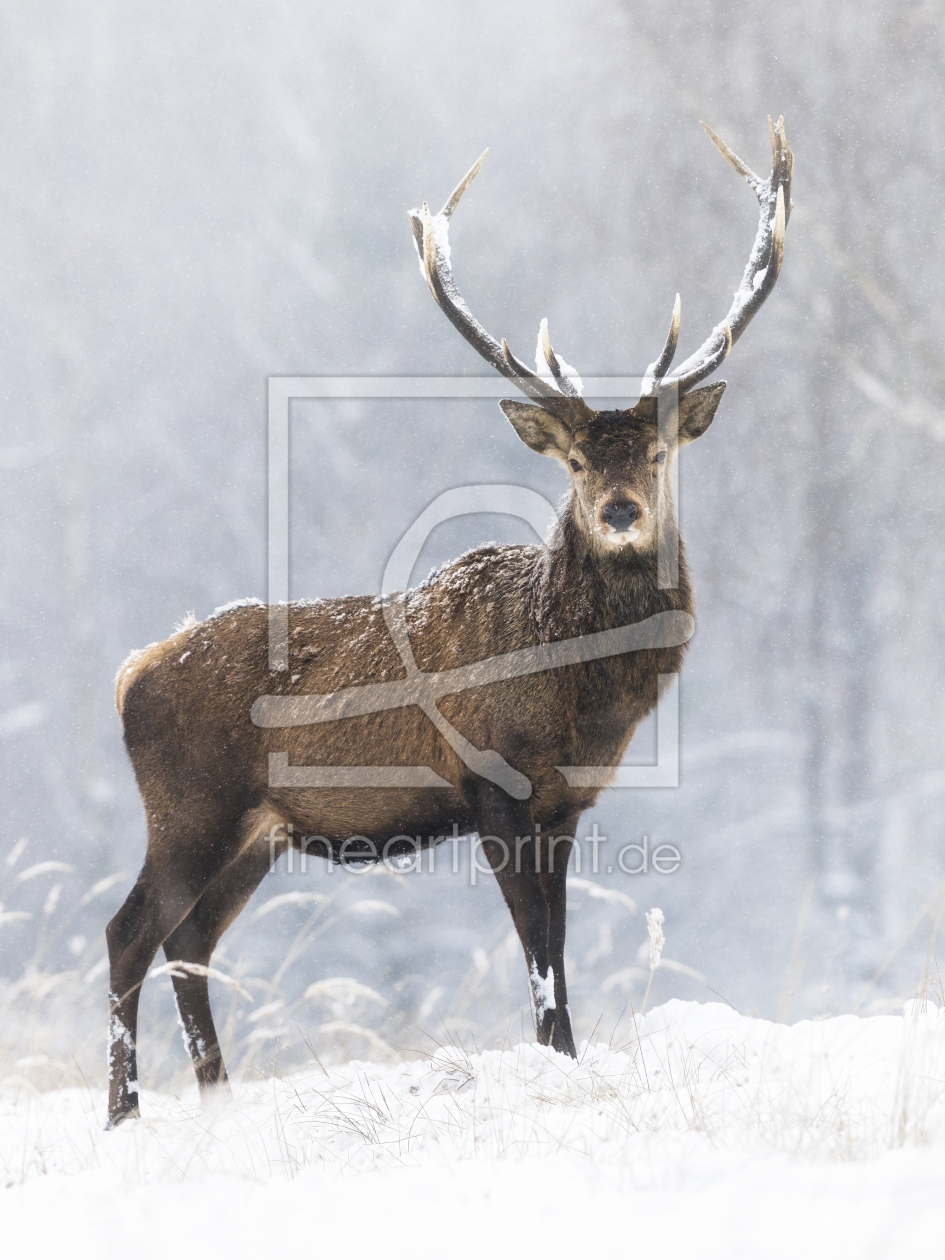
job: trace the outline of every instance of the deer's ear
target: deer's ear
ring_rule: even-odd
[[[563,460],[567,457],[572,441],[572,435],[567,426],[541,407],[512,400],[501,400],[499,405],[523,442],[536,452]]]
[[[711,424],[720,401],[726,387],[726,382],[716,382],[684,396],[679,403],[678,440],[679,446],[693,441],[702,436]]]

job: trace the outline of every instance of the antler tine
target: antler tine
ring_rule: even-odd
[[[448,222],[463,194],[480,169],[487,154],[487,149],[458,184],[438,215],[432,217],[426,202],[420,210],[408,211],[423,274],[437,303],[457,330],[487,362],[530,398],[573,427],[580,413],[592,414],[580,397],[558,390],[534,373],[512,355],[504,340],[500,343],[475,319],[461,295],[451,270]]]
[[[748,262],[728,314],[698,350],[676,369],[670,380],[682,392],[703,379],[721,363],[773,289],[782,265],[785,229],[791,210],[790,194],[793,171],[793,155],[786,138],[782,116],[776,126],[769,117],[768,122],[772,148],[772,172],[768,179],[762,180],[706,125],[702,124],[710,138],[726,159],[752,188],[759,202],[759,224]]]
[[[784,126],[783,116],[779,116],[776,127],[768,115],[768,125],[772,140],[772,180],[776,179],[776,173],[783,167],[784,178],[780,182],[781,186],[786,189],[785,198],[785,225],[789,219],[792,206],[790,200],[790,190],[793,173],[793,154],[787,142]]]
[[[750,184],[763,185],[765,181],[755,174],[725,143],[708,125],[700,121],[702,127],[711,140],[734,169]],[[769,129],[772,129],[772,123],[769,115],[768,121]]]
[[[443,217],[449,219],[457,206],[463,194],[479,172],[489,152],[488,146],[455,188],[439,213]]]
[[[569,398],[579,398],[580,396],[571,379],[563,373],[559,360],[555,354],[551,343],[547,318],[542,318],[539,335],[543,356],[562,393]]]
[[[657,360],[649,365],[644,376],[640,395],[646,395],[652,392],[657,382],[666,376],[676,351],[681,321],[681,300],[678,292],[675,299],[671,324],[663,349]]]
[[[501,346],[504,359],[514,374],[510,379],[535,380],[544,385],[546,384],[515,356],[508,346],[505,338],[503,338]]]

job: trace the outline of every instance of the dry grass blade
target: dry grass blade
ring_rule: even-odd
[[[174,960],[152,969],[148,974],[152,979],[166,974],[173,978],[186,978],[190,976],[197,976],[215,980],[234,989],[249,1001],[254,1002],[253,996],[232,977],[215,968],[191,962],[180,960]]]

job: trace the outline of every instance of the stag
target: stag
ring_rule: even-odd
[[[566,869],[578,822],[607,781],[573,787],[558,766],[617,767],[638,724],[657,704],[660,676],[680,671],[694,606],[667,475],[679,448],[706,433],[726,384],[695,387],[718,368],[774,287],[781,266],[793,163],[782,124],[769,121],[773,167],[767,180],[756,175],[707,127],[708,135],[757,196],[761,215],[751,254],[729,312],[694,353],[671,373],[680,326],[679,296],[664,347],[644,376],[640,398],[624,410],[596,411],[585,402],[576,373],[554,351],[542,320],[534,373],[482,327],[460,296],[449,261],[448,222],[486,155],[477,161],[436,216],[425,205],[409,214],[423,273],[440,309],[475,350],[525,396],[499,404],[523,443],[566,469],[571,492],[544,546],[479,546],[392,601],[358,596],[288,605],[288,669],[270,670],[267,609],[256,601],[230,607],[130,656],[117,675],[117,707],[148,822],[145,863],[129,896],[106,929],[110,962],[109,1127],[138,1114],[136,1026],[140,988],[160,946],[169,960],[184,1038],[202,1091],[227,1081],[209,1001],[206,971],[216,944],[270,868],[272,836],[298,848],[316,833],[330,858],[342,861],[353,836],[377,854],[397,836],[434,844],[448,834],[479,835],[524,949],[538,1042],[575,1055],[564,969]],[[429,766],[441,785],[337,786],[272,786],[270,753],[295,766]],[[679,555],[676,582],[660,580],[658,556],[667,545]],[[443,679],[465,677],[452,694]]]

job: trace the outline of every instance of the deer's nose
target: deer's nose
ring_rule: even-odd
[[[602,514],[604,521],[616,532],[624,532],[631,528],[639,515],[640,509],[634,501],[609,503],[604,507]]]

